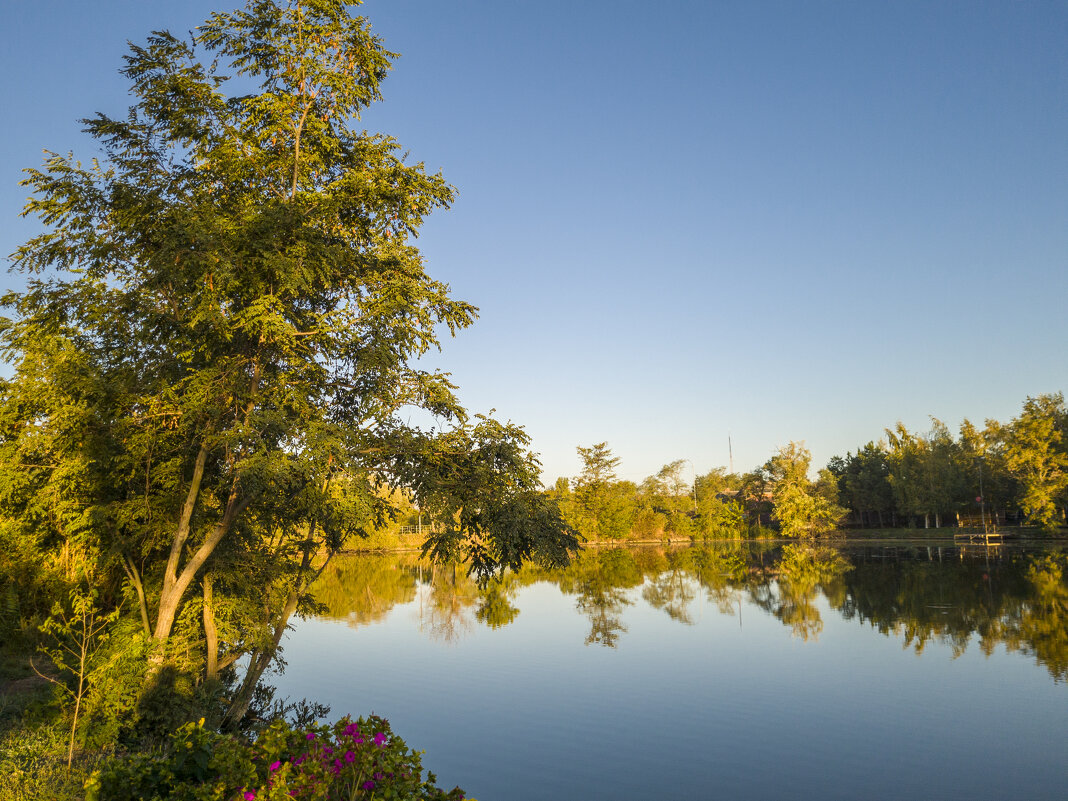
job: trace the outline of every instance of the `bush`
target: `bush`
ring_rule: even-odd
[[[205,727],[203,722],[186,724],[176,731],[161,750],[113,759],[95,773],[86,784],[86,801],[313,801],[371,799],[418,799],[438,801],[464,801],[463,791],[458,788],[446,792],[435,786],[432,772],[423,780],[420,754],[409,750],[402,739],[392,733],[387,720],[374,716],[353,722],[347,717],[334,724],[295,728],[282,721],[271,725],[252,744],[234,735],[219,734]]]
[[[666,516],[649,508],[643,508],[637,513],[632,530],[633,536],[638,539],[647,539],[658,537],[664,532],[667,522]]]

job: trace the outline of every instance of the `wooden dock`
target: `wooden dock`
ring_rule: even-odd
[[[954,535],[954,540],[962,540],[970,542],[984,542],[988,544],[1000,544],[1002,540],[1002,534],[998,527],[996,515],[958,515],[958,528]]]

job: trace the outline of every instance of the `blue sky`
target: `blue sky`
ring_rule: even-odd
[[[433,272],[481,310],[481,319],[432,361],[453,373],[467,406],[525,424],[544,462],[546,483],[579,470],[575,447],[606,440],[622,461],[620,476],[639,480],[673,459],[690,459],[698,473],[727,462],[730,435],[736,470],[751,469],[789,440],[805,440],[817,466],[880,435],[900,418],[910,429],[927,430],[931,414],[956,427],[963,417],[1010,419],[1028,395],[1068,390],[1068,4],[1057,2],[649,2],[462,0],[370,0],[360,9],[391,49],[402,54],[384,88],[386,100],[363,117],[368,129],[385,131],[458,188],[457,204],[429,221],[419,241]],[[184,32],[237,0],[4,0],[6,24],[0,33],[5,129],[0,156],[0,249],[10,254],[35,228],[16,216],[25,200],[19,170],[41,163],[41,148],[96,155],[76,120],[98,111],[123,114],[126,88],[117,71],[128,40],[139,42],[155,27]]]

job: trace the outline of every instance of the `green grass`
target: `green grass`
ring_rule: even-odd
[[[36,680],[29,661],[31,652],[17,642],[0,655],[0,798],[4,801],[81,801],[84,797],[84,782],[100,760],[99,754],[77,755],[70,769],[66,766],[68,725],[64,716],[52,703],[52,687],[42,680]]]

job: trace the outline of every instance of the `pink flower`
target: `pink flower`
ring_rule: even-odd
[[[269,771],[273,772],[279,769],[281,765],[281,761],[274,761],[269,767]]]
[[[386,741],[386,734],[379,732],[374,735],[373,740],[376,745],[380,746],[384,746]]]
[[[244,793],[244,797],[245,801],[254,801],[255,797],[255,791],[249,790]]]
[[[355,755],[353,751],[349,750],[345,752],[344,757],[346,763],[350,763],[354,761]]]
[[[310,740],[314,740],[316,736],[314,732],[308,732],[306,735],[306,739],[310,741]]]
[[[374,790],[376,785],[374,781],[368,780],[361,785],[362,789],[369,790]]]

